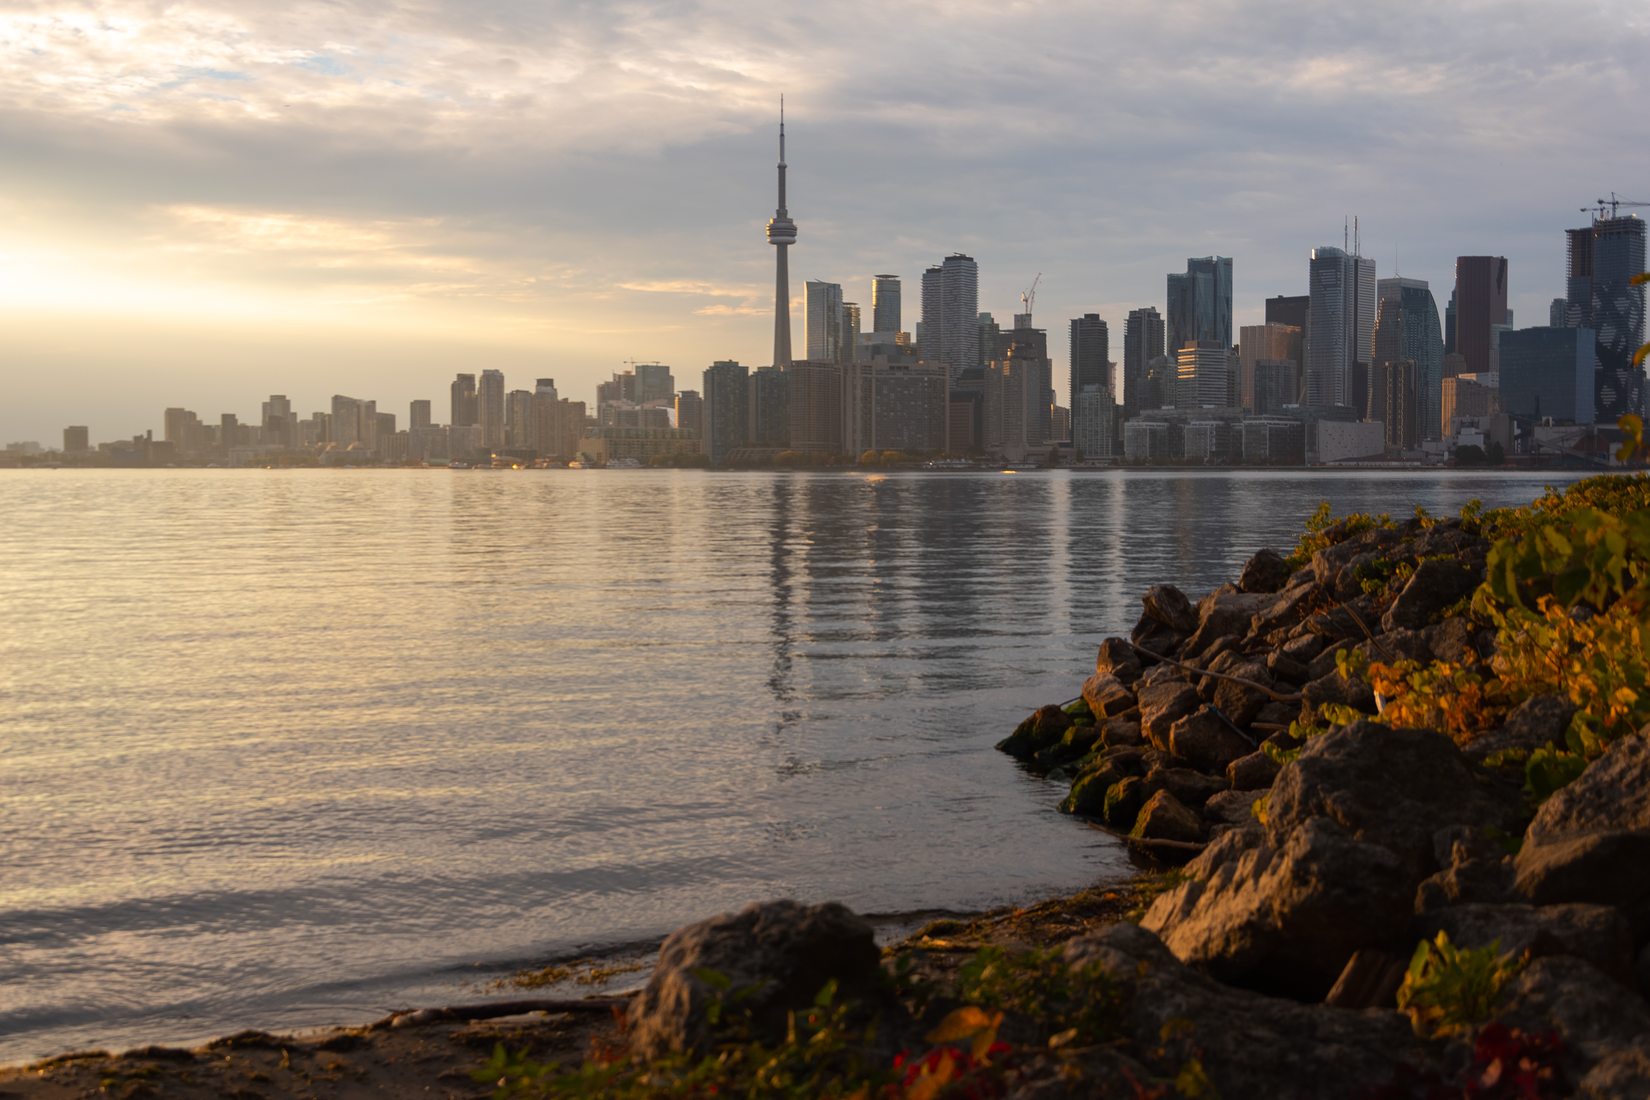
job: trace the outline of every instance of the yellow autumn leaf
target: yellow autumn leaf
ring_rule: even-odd
[[[994,1033],[1002,1018],[1002,1013],[989,1013],[977,1006],[964,1006],[949,1013],[926,1037],[929,1042],[936,1043],[954,1042],[970,1038],[988,1029]]]
[[[956,1064],[952,1055],[946,1052],[932,1068],[925,1067],[921,1074],[906,1090],[906,1100],[935,1100],[956,1075]]]

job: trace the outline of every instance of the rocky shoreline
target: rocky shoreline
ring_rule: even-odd
[[[1170,585],[1149,588],[1130,637],[1105,639],[1077,700],[1040,707],[998,747],[1027,765],[1071,782],[1061,809],[1123,836],[1149,864],[1138,881],[1020,910],[938,922],[880,952],[869,924],[837,904],[762,903],[681,929],[666,940],[645,988],[622,1003],[546,1004],[551,1014],[503,1021],[428,1016],[300,1040],[237,1036],[196,1052],[136,1052],[0,1072],[0,1096],[544,1096],[765,1095],[879,1097],[1650,1097],[1650,701],[1643,636],[1650,610],[1650,478],[1595,479],[1505,515],[1319,518],[1290,557],[1262,550],[1234,582],[1193,601]]]

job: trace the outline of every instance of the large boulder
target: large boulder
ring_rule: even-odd
[[[1482,572],[1458,560],[1442,558],[1428,558],[1420,561],[1413,574],[1381,620],[1383,628],[1389,630],[1400,627],[1418,629],[1431,624],[1443,610],[1472,594],[1482,579]]]
[[[1211,797],[1228,788],[1225,781],[1188,768],[1158,766],[1150,769],[1145,776],[1146,787],[1148,794],[1161,790],[1168,790],[1182,803],[1191,808],[1201,807]]]
[[[1358,840],[1384,847],[1399,857],[1417,882],[1438,866],[1432,837],[1447,825],[1515,833],[1522,808],[1516,792],[1497,787],[1475,770],[1448,738],[1432,730],[1390,727],[1369,721],[1359,721],[1309,740],[1294,763],[1284,768],[1274,783],[1268,806],[1268,828],[1275,844],[1308,820],[1321,816],[1334,820]]]
[[[877,1000],[884,983],[872,927],[842,905],[833,902],[809,906],[790,900],[759,903],[679,929],[664,940],[652,978],[629,1007],[631,1049],[644,1058],[671,1052],[707,1053],[715,1039],[710,1010],[712,1003],[737,1004],[759,1037],[771,1042],[784,1038],[786,1011],[807,1007],[827,981],[836,981],[844,999]]]
[[[1126,684],[1114,675],[1097,673],[1085,680],[1081,690],[1082,698],[1097,720],[1113,717],[1133,709],[1136,705],[1134,694]]]
[[[1537,903],[1569,901],[1614,905],[1624,909],[1640,934],[1650,932],[1650,801],[1650,730],[1616,742],[1575,780],[1550,797],[1535,815],[1516,859],[1517,883],[1520,892]]]
[[[1020,723],[1012,733],[994,747],[1020,760],[1031,760],[1037,752],[1056,744],[1073,723],[1072,718],[1057,704],[1048,704],[1038,709]]]
[[[1194,843],[1203,840],[1204,828],[1200,815],[1188,808],[1167,789],[1160,789],[1147,800],[1138,813],[1131,835],[1144,839]]]
[[[1274,844],[1243,828],[1223,835],[1187,867],[1188,879],[1154,901],[1141,925],[1160,936],[1175,956],[1223,981],[1308,999],[1320,999],[1336,980],[1352,953],[1360,948],[1387,944],[1406,930],[1414,881],[1402,862],[1387,849],[1357,840],[1327,818],[1315,818],[1295,827]]]
[[[1233,761],[1228,765],[1226,775],[1231,788],[1236,791],[1265,790],[1271,787],[1280,771],[1279,764],[1262,751],[1255,751]]]
[[[1476,738],[1464,747],[1465,755],[1476,762],[1482,762],[1494,754],[1508,751],[1529,752],[1564,741],[1570,722],[1577,709],[1566,697],[1555,694],[1540,694],[1527,699],[1511,712],[1501,728]]]
[[[1122,922],[1071,941],[1064,950],[1067,965],[1104,976],[1117,991],[1121,1034],[1138,1056],[1154,1059],[1153,1072],[1169,1080],[1194,1056],[1218,1096],[1306,1100],[1347,1094],[1349,1081],[1373,1095],[1386,1095],[1389,1086],[1414,1079],[1429,1057],[1402,1017],[1394,1012],[1364,1012],[1296,1003],[1223,986],[1178,962],[1156,937],[1139,927]],[[1093,1087],[1057,1095],[1095,1095]]]
[[[1181,679],[1162,679],[1154,682],[1144,680],[1137,695],[1142,732],[1147,742],[1162,751],[1170,751],[1170,732],[1175,722],[1197,710],[1203,704],[1194,687]]]
[[[1198,617],[1191,603],[1181,590],[1172,585],[1155,585],[1148,588],[1141,597],[1145,616],[1179,634],[1188,635],[1198,628]]]
[[[1281,589],[1289,579],[1290,569],[1283,556],[1268,548],[1258,551],[1243,567],[1238,582],[1238,588],[1245,593],[1274,593]]]
[[[1194,712],[1175,721],[1170,728],[1168,750],[1174,756],[1207,773],[1224,775],[1228,764],[1256,750],[1256,743],[1234,730],[1229,722],[1208,706],[1201,706]]]
[[[1199,621],[1196,629],[1186,643],[1183,652],[1189,655],[1197,655],[1209,649],[1217,639],[1230,638],[1235,642],[1241,639],[1249,632],[1251,621],[1257,613],[1277,602],[1273,595],[1264,593],[1246,593],[1233,590],[1217,590],[1205,598],[1199,606]]]
[[[1096,675],[1111,676],[1131,686],[1141,675],[1143,668],[1139,653],[1123,638],[1111,637],[1099,644],[1096,660]]]

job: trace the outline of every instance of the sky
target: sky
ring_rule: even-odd
[[[1196,255],[1233,256],[1235,324],[1260,323],[1266,296],[1304,293],[1310,249],[1340,242],[1349,215],[1380,274],[1427,278],[1443,311],[1457,254],[1506,255],[1517,325],[1544,324],[1549,300],[1564,293],[1564,231],[1601,195],[1650,201],[1650,11],[1644,0],[1370,0],[1128,0],[869,3],[864,0],[330,0],[320,3],[8,0],[0,9],[0,441],[60,442],[63,425],[88,424],[95,442],[159,429],[167,405],[255,420],[266,395],[285,392],[304,416],[346,393],[404,417],[409,399],[431,398],[442,421],[452,374],[500,368],[513,389],[553,376],[563,396],[594,402],[595,385],[633,361],[670,363],[683,389],[714,359],[771,360],[773,256],[762,231],[774,208],[777,100],[786,98],[794,333],[801,349],[803,280],[838,281],[869,317],[871,276],[889,271],[906,282],[904,328],[916,324],[921,270],[957,250],[979,261],[980,307],[1007,322],[1040,272],[1035,304],[1063,389],[1068,319],[1095,311],[1109,322],[1115,361],[1128,309],[1164,305],[1165,275]]]

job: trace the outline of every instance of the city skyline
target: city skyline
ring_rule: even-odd
[[[914,286],[934,258],[964,251],[980,261],[979,307],[1005,319],[1040,270],[1038,313],[1064,391],[1066,321],[1093,312],[1119,330],[1129,310],[1163,306],[1163,277],[1197,255],[1236,257],[1232,327],[1260,322],[1265,297],[1305,294],[1306,257],[1356,213],[1379,274],[1425,278],[1444,306],[1457,255],[1507,256],[1510,306],[1530,325],[1564,292],[1564,235],[1600,193],[1642,199],[1645,81],[1636,67],[1650,36],[1650,16],[1632,3],[1576,4],[1559,15],[1516,3],[1485,12],[1392,4],[1356,17],[1239,5],[1204,9],[1198,36],[1185,37],[1184,11],[1115,4],[1102,14],[1058,4],[1013,16],[912,9],[909,28],[936,35],[935,55],[890,68],[886,48],[849,33],[847,19],[793,22],[790,14],[739,5],[637,12],[409,9],[362,21],[348,6],[296,22],[222,2],[163,23],[141,6],[105,5],[99,18],[49,4],[0,18],[0,127],[13,154],[0,169],[6,242],[0,318],[9,333],[0,439],[53,439],[65,424],[90,424],[99,439],[139,433],[180,393],[203,412],[242,407],[271,376],[306,409],[338,391],[371,393],[398,410],[458,372],[558,377],[565,392],[587,394],[626,360],[661,359],[686,372],[725,358],[760,366],[771,357],[773,267],[762,237],[778,94],[786,90],[794,177],[788,203],[811,228],[792,258],[798,280],[833,281],[864,302],[875,275],[892,271]],[[723,49],[754,31],[775,53]],[[1176,55],[1174,69],[1128,61],[1111,41],[1138,57]],[[1040,43],[1048,64],[1026,68],[1024,43]],[[1094,66],[1086,42],[1118,63]]]

